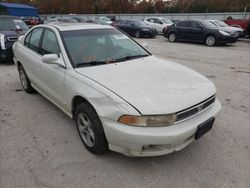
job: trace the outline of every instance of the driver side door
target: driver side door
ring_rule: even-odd
[[[59,105],[64,108],[66,107],[65,93],[64,78],[65,80],[66,69],[64,65],[64,67],[56,64],[49,64],[45,63],[42,61],[38,62],[40,63],[39,69],[37,72],[37,76],[40,82],[40,86],[44,94],[55,102]],[[57,39],[56,35],[53,31],[49,29],[45,29],[44,32],[43,36],[41,40],[40,50],[39,52],[42,56],[48,54],[57,54],[58,56],[58,61],[61,61],[65,65]]]

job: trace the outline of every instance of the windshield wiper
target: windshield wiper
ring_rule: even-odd
[[[106,61],[93,61],[89,62],[76,64],[76,68],[81,67],[96,66],[100,65],[107,64]]]
[[[145,55],[139,55],[127,56],[113,60],[116,62],[119,62],[133,59],[145,57],[150,56],[147,54],[143,54]]]

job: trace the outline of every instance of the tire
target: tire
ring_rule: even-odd
[[[175,33],[170,33],[169,37],[168,38],[170,42],[175,42],[177,38]]]
[[[138,38],[142,37],[141,36],[140,31],[136,31],[135,33],[135,37]]]
[[[205,44],[208,46],[214,46],[216,43],[217,42],[215,37],[212,35],[208,35],[205,40]]]
[[[94,154],[100,155],[108,151],[108,145],[101,122],[96,112],[92,106],[86,102],[84,102],[77,106],[75,116],[76,125],[78,132],[79,135],[83,143],[87,150]]]
[[[26,93],[31,93],[29,94],[34,93],[35,93],[35,91],[33,87],[32,87],[29,79],[22,65],[21,64],[18,68],[19,76],[21,84],[23,88]]]

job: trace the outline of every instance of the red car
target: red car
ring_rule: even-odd
[[[247,19],[228,19],[224,21],[225,23],[229,25],[234,27],[238,27],[244,29],[246,35],[250,35],[250,17],[247,21]]]

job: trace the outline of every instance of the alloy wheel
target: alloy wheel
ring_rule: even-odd
[[[77,118],[77,124],[79,131],[81,137],[85,144],[89,147],[93,147],[95,143],[95,137],[94,133],[92,129],[92,124],[89,118],[83,113],[79,113],[78,117]]]

